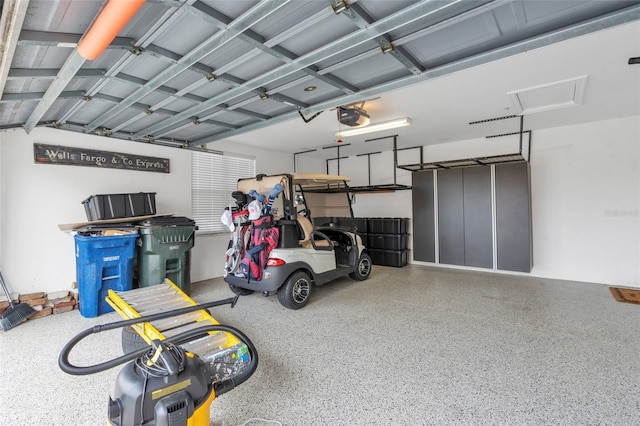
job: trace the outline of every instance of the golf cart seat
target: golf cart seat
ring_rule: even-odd
[[[299,225],[303,232],[304,238],[298,242],[304,248],[313,248],[311,240],[311,235],[313,231],[313,227],[312,223],[310,219],[298,213],[297,220]],[[316,247],[327,247],[330,245],[328,241],[321,239],[316,239],[315,242]]]

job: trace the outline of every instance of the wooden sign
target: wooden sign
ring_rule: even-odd
[[[34,143],[34,159],[36,163],[45,164],[55,164],[122,169],[166,173],[170,173],[170,159],[103,151],[85,149],[81,148],[59,146]]]

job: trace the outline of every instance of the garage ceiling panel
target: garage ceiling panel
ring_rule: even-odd
[[[358,102],[428,80],[433,66],[455,68],[461,60],[485,54],[498,55],[509,46],[534,40],[561,41],[550,34],[572,28],[587,28],[584,34],[639,19],[640,1],[544,1],[522,0],[502,1],[480,0],[404,1],[383,2],[372,0],[345,2],[345,10],[334,12],[339,0],[273,2],[208,0],[147,1],[96,61],[80,61],[75,45],[90,28],[105,3],[101,1],[31,0],[19,36],[3,41],[16,50],[12,56],[2,58],[14,72],[23,69],[55,70],[55,78],[47,76],[1,82],[4,100],[0,105],[0,126],[22,126],[29,132],[35,125],[66,127],[70,130],[94,132],[106,128],[117,129],[113,136],[134,141],[149,140],[148,135],[179,133],[184,140],[211,142],[297,118],[300,111],[306,116]],[[193,118],[215,114],[218,124],[228,124],[224,132],[215,124],[198,125]],[[146,106],[166,112],[164,118],[155,115],[138,117]],[[11,98],[18,93],[27,98],[47,92],[40,101],[23,101]],[[70,91],[82,91],[90,101],[67,98]],[[83,73],[98,69],[107,73],[102,77],[79,77]],[[303,92],[307,86],[316,86],[316,92]],[[584,19],[600,19],[584,27]]]

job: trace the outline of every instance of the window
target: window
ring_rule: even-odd
[[[192,156],[192,215],[200,231],[209,232],[228,232],[228,228],[220,220],[225,208],[233,203],[232,192],[236,190],[237,179],[255,176],[255,160],[247,158],[193,151]]]

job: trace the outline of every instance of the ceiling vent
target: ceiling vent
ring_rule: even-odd
[[[534,113],[581,105],[587,80],[587,75],[573,78],[524,89],[517,90],[507,93],[518,115]]]
[[[341,124],[353,127],[360,126],[365,126],[370,123],[370,118],[368,114],[365,110],[361,108],[356,106],[350,107],[338,107],[337,112],[338,120]]]

